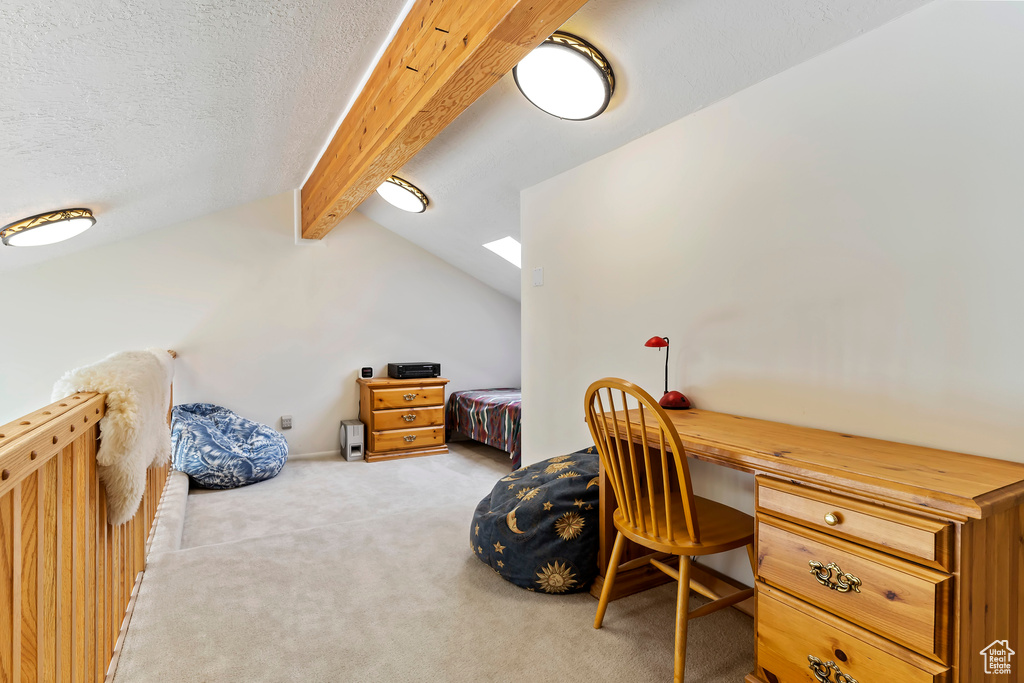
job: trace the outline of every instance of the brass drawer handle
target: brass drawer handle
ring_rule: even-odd
[[[827,525],[831,526],[835,526],[841,521],[838,513],[834,512],[830,512],[824,515],[824,520]]]
[[[809,667],[819,683],[838,683],[859,683],[853,677],[843,673],[834,661],[823,662],[816,657],[809,655],[808,659],[810,663]],[[835,675],[834,679],[831,678],[833,671]]]
[[[408,393],[403,395],[404,400],[409,401],[411,401],[415,399],[418,395],[417,393]]]
[[[817,561],[812,560],[808,562],[811,568],[810,572],[821,585],[841,593],[846,593],[852,590],[859,593],[862,583],[860,579],[853,575],[842,571],[840,567],[834,562],[824,565]],[[836,573],[836,578],[835,583],[831,582],[833,569]]]
[[[412,442],[416,440],[417,436],[418,435],[408,435],[403,438],[407,442]]]
[[[826,665],[826,664],[816,657],[809,655],[808,659],[810,663],[809,667],[819,683],[830,683],[831,675],[830,666],[832,662]]]
[[[410,422],[414,421],[417,417],[417,415],[415,414],[407,414],[402,416],[402,419],[406,422]]]

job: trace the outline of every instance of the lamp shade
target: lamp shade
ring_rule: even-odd
[[[691,408],[691,404],[688,398],[678,391],[667,391],[659,401],[659,404],[665,409],[683,410]]]
[[[430,202],[426,195],[417,187],[402,178],[392,175],[377,188],[377,194],[393,206],[402,210],[413,213],[423,213]]]
[[[663,348],[668,346],[668,342],[667,338],[662,337],[658,336],[654,336],[649,339],[644,345],[647,347]]]
[[[35,215],[9,224],[0,229],[0,240],[6,246],[39,246],[53,244],[76,236],[94,225],[96,221],[91,210],[82,208],[77,208],[49,212]]]
[[[610,64],[594,46],[577,36],[562,32],[556,32],[521,61],[513,70],[513,76],[517,85],[526,98],[541,110],[564,120],[581,121],[596,117],[607,108],[614,89],[614,78]]]

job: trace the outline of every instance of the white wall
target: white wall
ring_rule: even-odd
[[[51,383],[68,369],[124,349],[154,346],[177,349],[175,396],[177,402],[206,401],[224,405],[247,417],[278,427],[280,415],[292,414],[295,427],[286,433],[293,454],[338,450],[338,420],[356,417],[358,401],[355,380],[362,365],[372,366],[384,375],[388,361],[440,361],[451,390],[518,385],[520,372],[519,304],[355,212],[319,245],[293,245],[293,195],[287,193],[120,242],[0,276],[0,290],[5,292],[0,370],[0,425],[49,402]]]
[[[660,396],[664,356],[642,345],[653,334],[672,338],[671,383],[704,408],[1024,462],[1024,129],[1024,77],[1024,3],[946,2],[933,4],[523,193],[524,462],[530,462],[589,443],[581,405],[587,383],[608,374],[630,378]],[[752,512],[751,477],[695,462],[695,491]],[[719,564],[738,578],[750,580],[745,558],[738,554]],[[546,284],[532,288],[530,272],[543,266]]]

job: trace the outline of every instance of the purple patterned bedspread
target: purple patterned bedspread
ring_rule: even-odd
[[[520,431],[521,399],[521,388],[499,388],[498,389],[476,390],[455,392],[451,394],[447,404],[446,421],[447,428],[450,433],[457,433],[508,452],[513,462],[513,469],[519,469],[521,456]]]

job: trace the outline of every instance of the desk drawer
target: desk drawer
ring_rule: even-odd
[[[434,427],[418,428],[377,432],[372,432],[370,450],[379,452],[422,448],[441,445],[444,443],[444,427]]]
[[[372,393],[372,410],[382,409],[437,405],[444,405],[444,386],[433,386],[427,387],[416,386],[385,389],[374,389]]]
[[[377,410],[373,412],[373,430],[380,430],[403,429],[418,427],[444,425],[444,407],[439,405],[434,407],[427,407],[403,409]]]
[[[926,655],[947,662],[949,654],[949,619],[952,582],[951,576],[783,521],[761,514],[758,518],[758,577],[820,607]]]
[[[940,569],[951,571],[952,525],[834,494],[760,476],[758,480],[758,509],[783,518],[816,528],[831,535],[848,539]]]
[[[780,591],[758,584],[757,605],[758,622],[756,647],[758,671],[761,679],[770,683],[810,683],[844,681],[838,672],[861,683],[949,683],[951,678],[949,669],[820,610]],[[816,676],[812,666],[822,672],[822,677]]]

